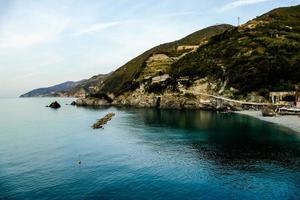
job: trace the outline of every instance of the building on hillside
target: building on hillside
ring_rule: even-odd
[[[291,91],[287,92],[270,92],[269,96],[273,104],[282,105],[293,106],[300,107],[300,97],[299,92],[294,91]]]
[[[200,46],[198,45],[187,45],[183,46],[179,46],[177,47],[177,51],[188,50],[195,50]]]
[[[152,79],[152,83],[158,83],[163,82],[170,78],[170,75],[168,74],[162,74],[164,75],[153,77]]]

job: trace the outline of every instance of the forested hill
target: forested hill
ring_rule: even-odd
[[[263,93],[273,90],[294,90],[295,84],[300,83],[300,6],[293,6],[295,7],[279,8],[274,10],[252,20],[245,24],[222,33],[211,38],[209,42],[204,46],[200,47],[197,51],[189,54],[176,62],[172,65],[172,75],[177,77],[184,76],[209,77],[216,80],[221,80],[228,83],[227,88],[231,87],[236,89],[237,93],[244,94],[253,91],[260,91]]]

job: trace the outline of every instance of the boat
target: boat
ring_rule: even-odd
[[[276,110],[278,114],[283,115],[300,115],[300,108],[294,107],[289,107],[291,108],[285,107],[281,107],[283,108],[277,108],[277,110]]]

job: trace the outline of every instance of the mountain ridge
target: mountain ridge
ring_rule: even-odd
[[[68,81],[55,85],[48,87],[38,88],[30,91],[19,96],[22,97],[41,97],[54,95],[57,92],[62,91],[69,90],[77,85],[84,80],[80,80],[82,81]]]
[[[227,24],[221,24],[201,29],[203,30],[196,31],[180,39],[173,42],[165,43],[152,48],[151,49],[132,59],[116,70],[106,75],[104,75],[103,79],[99,80],[98,84],[94,82],[94,87],[100,86],[102,80],[105,86],[102,88],[105,94],[105,90],[110,91],[110,87],[114,87],[116,85],[126,86],[128,84],[128,80],[122,82],[127,75],[124,76],[124,73],[121,72],[125,68],[135,68],[136,66],[141,67],[144,63],[150,56],[152,54],[157,52],[161,52],[176,53],[175,49],[176,51],[177,46],[182,45],[195,45],[201,41],[201,39],[205,39],[211,35],[217,34],[229,28],[234,26]],[[70,88],[66,91],[60,90],[56,90],[53,94],[45,93],[45,96],[69,96],[82,97],[89,94],[95,92],[88,90],[87,86],[89,82],[93,77],[79,85],[75,91]],[[132,72],[134,73],[129,76],[134,77],[136,73]],[[122,93],[124,88],[120,88],[120,93]],[[27,92],[23,95],[20,97],[26,97]],[[182,49],[182,52],[189,51]],[[118,80],[116,84],[114,80]],[[40,96],[38,95],[31,95],[34,96]],[[35,89],[34,91],[39,89]],[[59,92],[63,92],[59,94]],[[29,93],[33,91],[28,92]]]
[[[214,109],[219,108],[218,99],[208,97],[216,96],[239,100],[243,102],[251,101],[268,105],[270,91],[288,91],[295,90],[300,84],[300,6],[278,8],[257,17],[238,27],[229,27],[219,32],[200,39],[194,49],[192,44],[185,47],[178,45],[178,41],[171,43],[156,47],[135,58],[114,72],[100,84],[94,94],[90,94],[88,98],[78,100],[78,105],[107,105],[170,108],[193,108]],[[232,109],[237,106],[226,105]],[[107,97],[111,98],[109,102],[105,101]]]
[[[219,107],[218,100],[209,97],[216,96],[239,100],[243,102],[251,101],[267,105],[270,91],[288,91],[295,90],[300,84],[300,5],[290,7],[276,8],[237,27],[225,24],[208,27],[193,33],[179,40],[159,45],[134,58],[113,72],[93,83],[93,90],[85,90],[86,97],[78,100],[76,105],[107,105],[168,108],[191,108],[214,109]],[[237,107],[229,104],[226,107]]]
[[[88,79],[84,79],[79,81],[69,81],[52,86],[43,88],[38,88],[24,94],[20,95],[20,97],[84,97],[89,93],[93,92],[93,87],[99,83],[102,79],[109,75],[110,74],[98,74],[100,75],[95,75]]]

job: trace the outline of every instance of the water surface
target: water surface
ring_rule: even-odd
[[[146,109],[124,109],[110,108],[96,109],[80,108],[64,105],[73,99],[28,98],[24,99],[0,99],[0,199],[158,199],[300,199],[300,138],[298,134],[288,129],[248,117],[236,114],[219,114],[201,111],[181,111]],[[116,116],[104,129],[94,130],[90,127],[98,118],[103,116],[108,112],[115,112]],[[62,109],[56,110],[44,107],[53,100],[58,100],[62,105]],[[76,162],[81,159],[81,166]]]

